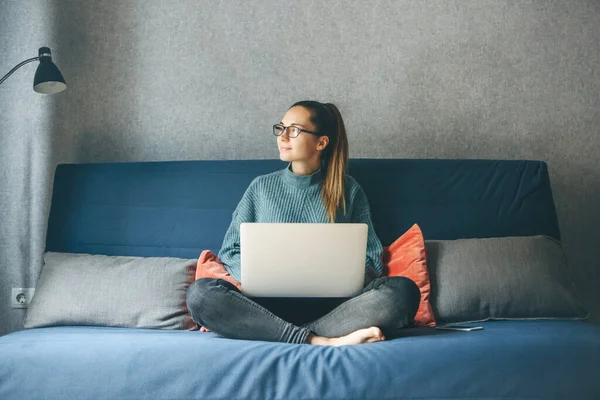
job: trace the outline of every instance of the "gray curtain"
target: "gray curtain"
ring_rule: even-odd
[[[22,329],[23,309],[10,309],[11,287],[35,287],[41,264],[44,247],[45,233],[55,154],[53,132],[53,105],[56,99],[33,92],[33,79],[38,63],[34,62],[20,68],[0,86],[0,208],[0,334]],[[38,48],[47,45],[52,36],[52,4],[43,0],[23,2],[13,1],[2,2],[0,12],[0,40],[3,44],[0,65],[0,74],[3,75],[20,62],[38,55]]]

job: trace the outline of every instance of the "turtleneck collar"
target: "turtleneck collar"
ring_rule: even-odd
[[[310,187],[315,186],[322,182],[323,178],[322,168],[320,168],[312,174],[303,176],[297,175],[291,170],[291,162],[283,172],[283,180],[287,183],[297,188],[301,189],[305,189]]]

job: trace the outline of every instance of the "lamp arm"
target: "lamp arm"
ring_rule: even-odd
[[[17,69],[26,64],[40,59],[41,57],[38,56],[38,57],[31,58],[26,60],[22,62],[16,66],[11,70],[3,77],[0,80],[0,84],[6,80],[9,76],[17,70]]]

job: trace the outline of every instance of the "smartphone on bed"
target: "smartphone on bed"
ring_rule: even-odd
[[[436,326],[436,329],[444,330],[461,331],[470,331],[483,330],[483,327],[479,326],[471,326],[451,325],[444,325],[442,326]]]

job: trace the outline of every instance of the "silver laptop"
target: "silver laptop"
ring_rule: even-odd
[[[240,245],[242,292],[248,296],[261,297],[350,297],[358,294],[363,290],[368,228],[366,223],[242,223],[240,227]]]

